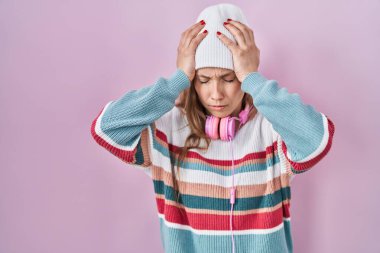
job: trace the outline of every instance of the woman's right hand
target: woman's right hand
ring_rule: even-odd
[[[203,20],[193,25],[181,34],[181,39],[179,45],[177,49],[177,68],[183,70],[188,77],[191,83],[195,76],[195,55],[196,49],[199,44],[208,33],[208,31],[197,34],[201,31],[205,24]]]

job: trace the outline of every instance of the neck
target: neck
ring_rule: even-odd
[[[242,107],[242,103],[240,103],[238,107],[231,113],[231,116],[235,117],[239,117],[239,114],[243,108]]]

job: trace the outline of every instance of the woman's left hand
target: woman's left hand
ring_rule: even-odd
[[[234,71],[239,81],[243,82],[244,78],[251,72],[256,72],[258,71],[260,56],[260,51],[255,44],[253,31],[246,25],[238,21],[231,20],[229,19],[227,23],[228,24],[224,23],[225,28],[232,34],[237,42],[237,44],[232,40],[222,33],[216,36],[229,48],[233,55]]]

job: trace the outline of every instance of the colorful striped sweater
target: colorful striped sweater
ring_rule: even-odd
[[[180,204],[175,202],[171,172],[171,168],[176,162],[176,147],[183,147],[186,138],[190,132],[186,119],[175,105],[175,101],[181,91],[190,86],[190,80],[180,68],[168,78],[160,78],[152,85],[128,92],[119,98],[106,104],[91,123],[91,134],[98,144],[129,165],[145,172],[153,182],[160,225],[161,239],[165,253],[217,253],[232,252],[232,245],[229,219],[230,211],[230,193],[229,189],[232,185],[232,159],[230,149],[231,143],[219,140],[212,140],[207,151],[195,149],[189,151],[180,170]],[[331,147],[335,127],[331,119],[311,106],[303,103],[297,93],[289,93],[286,88],[281,88],[276,81],[267,79],[260,72],[251,72],[242,82],[241,89],[251,95],[258,112],[237,133],[232,142],[234,153],[236,198],[233,210],[233,231],[236,253],[280,253],[293,252],[290,218],[291,181],[296,175],[307,171],[325,156]]]

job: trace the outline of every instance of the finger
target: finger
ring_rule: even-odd
[[[225,21],[224,25],[229,32],[233,35],[239,46],[243,46],[245,47],[247,43],[243,34],[238,28],[230,23],[226,22]]]
[[[202,20],[194,24],[187,29],[183,32],[182,31],[180,42],[179,44],[181,47],[185,45],[187,34],[193,29],[201,24]]]
[[[255,43],[255,39],[253,29],[249,28],[248,31],[249,36],[253,44],[256,46]]]
[[[255,40],[254,33],[252,29],[250,29],[249,33],[252,43],[252,44],[256,49],[257,47]]]
[[[207,30],[204,30],[204,31],[198,34],[190,43],[189,47],[193,50],[195,51],[195,50],[201,41],[206,37],[208,33]]]
[[[191,42],[194,38],[199,33],[201,29],[203,29],[205,24],[202,24],[201,21],[199,22],[189,30],[185,37],[184,44],[185,47],[189,47],[189,46]]]
[[[237,49],[238,45],[232,40],[227,37],[227,36],[222,33],[221,33],[218,35],[217,33],[217,37],[232,51],[230,52],[234,52]]]
[[[248,44],[249,43],[253,43],[252,38],[249,33],[249,27],[248,27],[244,24],[238,21],[232,20],[233,19],[228,19],[228,22],[232,25],[238,28],[241,32],[244,37],[247,46]],[[230,25],[226,25],[227,28]]]

